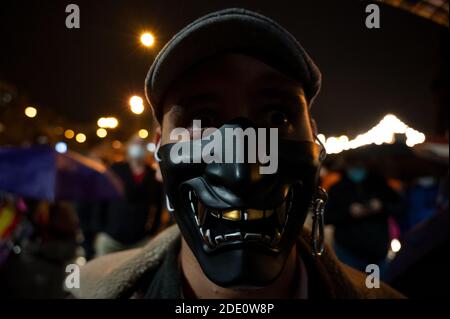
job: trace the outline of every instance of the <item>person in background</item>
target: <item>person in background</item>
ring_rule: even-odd
[[[160,184],[155,178],[155,172],[146,162],[147,151],[145,141],[137,136],[133,136],[128,143],[127,152],[127,162],[120,162],[112,165],[111,170],[122,180],[125,192],[124,198],[106,203],[100,208],[98,223],[100,231],[96,237],[95,244],[96,255],[100,256],[114,252],[144,245],[151,236],[156,233],[160,223],[161,205],[162,192]]]
[[[69,202],[58,201],[51,203],[44,201],[32,199],[25,199],[25,210],[23,221],[17,226],[12,243],[14,246],[6,261],[0,266],[0,299],[7,298],[63,298],[67,295],[63,288],[64,281],[66,277],[66,266],[74,261],[76,256],[77,240],[79,229],[79,222],[73,206]]]
[[[439,180],[433,176],[423,176],[417,178],[407,189],[405,194],[407,206],[407,212],[400,221],[400,226],[403,233],[406,233],[422,222],[432,217],[436,212],[436,207],[438,202],[439,190],[440,189]]]
[[[389,216],[395,216],[401,214],[403,206],[399,196],[387,183],[385,179],[374,172],[361,159],[349,159],[345,170],[342,175],[342,180],[332,186],[329,192],[329,200],[325,217],[325,223],[335,225],[334,249],[339,259],[343,262],[364,272],[368,264],[377,264],[382,274],[389,245],[389,231],[388,220]]]
[[[413,299],[422,298],[430,299],[447,297],[449,293],[449,259],[448,255],[449,245],[449,222],[448,199],[449,187],[448,175],[441,181],[435,206],[431,216],[413,227],[410,231],[403,236],[402,241],[402,248],[390,263],[386,275],[385,280],[408,297]],[[441,283],[436,286],[436,282]]]

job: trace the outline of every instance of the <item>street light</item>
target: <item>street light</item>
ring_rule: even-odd
[[[30,118],[32,118],[36,117],[37,113],[37,109],[33,107],[30,106],[30,107],[25,108],[25,115]]]
[[[66,153],[68,148],[66,143],[61,141],[55,144],[55,150],[59,153]]]
[[[143,113],[144,109],[144,102],[142,98],[138,96],[132,96],[129,101],[130,108],[131,112],[138,115]]]
[[[151,47],[154,45],[155,39],[153,35],[152,34],[148,32],[143,32],[145,33],[141,34],[140,40],[142,45],[146,47]]]
[[[86,135],[82,133],[78,133],[75,138],[78,143],[84,143],[86,140]]]
[[[120,149],[122,147],[122,143],[118,140],[114,140],[112,143],[112,147],[115,149]]]
[[[140,130],[139,130],[138,134],[141,139],[143,139],[147,138],[149,134],[147,130],[146,129],[142,129]]]
[[[96,133],[99,138],[103,138],[107,136],[107,130],[103,128],[98,128],[100,129],[97,129]]]
[[[75,136],[75,132],[72,130],[71,129],[67,129],[64,133],[64,135],[67,139],[71,139]]]
[[[108,128],[112,129],[117,127],[119,123],[117,119],[113,117],[102,117],[98,119],[97,124],[100,128]]]

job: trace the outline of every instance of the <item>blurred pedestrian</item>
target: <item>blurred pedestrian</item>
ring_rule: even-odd
[[[71,204],[59,201],[54,203],[35,200],[26,200],[27,210],[26,214],[32,225],[33,231],[23,235],[16,236],[12,252],[0,269],[0,298],[64,298],[66,294],[63,288],[64,279],[67,274],[65,270],[67,265],[73,261],[76,256],[77,238],[79,228],[77,216]],[[20,224],[19,228],[29,226]]]
[[[98,221],[101,231],[97,236],[95,242],[96,255],[99,256],[118,251],[134,247],[138,247],[144,245],[151,236],[155,234],[160,224],[160,220],[162,201],[162,192],[161,185],[155,178],[155,172],[146,162],[147,151],[145,141],[137,136],[133,136],[128,143],[126,161],[117,163],[111,166],[111,170],[122,180],[125,192],[124,198],[109,202],[104,204],[100,211],[100,215]]]
[[[419,224],[432,217],[435,213],[438,202],[439,190],[440,189],[439,180],[433,176],[423,176],[418,178],[417,178],[410,184],[405,193],[405,197],[407,206],[407,212],[400,221],[400,225],[402,232],[406,233]]]
[[[330,188],[329,195],[329,201],[325,218],[325,223],[335,225],[334,249],[337,255],[341,261],[357,269],[365,271],[367,264],[376,264],[380,266],[380,271],[384,268],[390,240],[388,220],[390,216],[399,215],[402,211],[400,196],[389,186],[386,180],[368,167],[362,159],[349,159],[340,181]]]

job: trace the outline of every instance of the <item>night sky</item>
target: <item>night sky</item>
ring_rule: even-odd
[[[441,67],[441,50],[443,34],[448,35],[448,30],[427,20],[391,7],[381,6],[381,30],[365,29],[365,2],[356,0],[240,1],[185,1],[181,0],[147,1],[58,1],[54,0],[34,1],[0,1],[0,80],[12,84],[34,104],[51,109],[76,123],[95,123],[98,117],[105,115],[115,115],[120,117],[128,111],[128,99],[131,94],[143,94],[144,78],[154,56],[161,47],[179,29],[199,16],[218,9],[237,6],[255,10],[272,17],[294,34],[317,63],[323,74],[323,88],[312,110],[321,131],[326,134],[354,134],[366,131],[388,112],[395,113],[408,124],[427,133],[436,131],[437,109],[431,86]],[[79,4],[81,12],[81,29],[65,29],[65,7],[70,3]],[[145,50],[139,43],[139,32],[150,29],[158,39],[157,47]]]

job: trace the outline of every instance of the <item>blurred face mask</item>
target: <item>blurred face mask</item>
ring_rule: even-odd
[[[349,179],[355,183],[360,183],[364,181],[367,175],[367,171],[365,168],[359,167],[355,167],[347,169],[347,175]]]
[[[175,143],[165,144],[159,148],[158,155],[167,198],[167,206],[174,216],[185,240],[193,252],[206,276],[213,282],[223,287],[250,286],[267,286],[279,276],[303,226],[305,218],[316,190],[317,173],[319,165],[319,145],[313,142],[285,140],[278,140],[278,170],[273,174],[260,174],[258,163],[206,163],[197,158],[193,151],[189,156],[189,161],[180,161],[182,155],[176,156],[170,155]],[[200,139],[182,142],[191,149],[200,148],[207,141]],[[219,129],[225,137],[225,128],[247,128],[243,123],[226,124]],[[235,151],[248,153],[248,145]]]
[[[432,187],[435,183],[435,181],[434,177],[430,176],[424,176],[426,177],[422,177],[418,178],[417,182],[418,184],[419,185],[426,188],[428,187]]]
[[[131,159],[141,159],[145,158],[145,150],[141,145],[137,144],[131,144],[128,148],[127,153],[128,151],[128,157]]]

